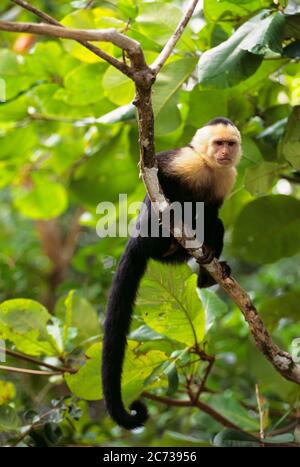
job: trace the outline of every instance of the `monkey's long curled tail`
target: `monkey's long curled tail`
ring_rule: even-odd
[[[125,408],[122,400],[121,389],[121,379],[123,363],[126,345],[126,337],[130,326],[132,311],[139,284],[147,265],[147,257],[140,245],[141,238],[130,238],[119,264],[118,268],[113,281],[107,308],[107,314],[104,329],[104,334],[102,360],[102,381],[104,398],[108,412],[114,421],[121,426],[129,430],[142,426],[148,417],[147,407],[141,401],[135,401],[130,405],[130,409],[136,412],[134,415],[129,413]]]

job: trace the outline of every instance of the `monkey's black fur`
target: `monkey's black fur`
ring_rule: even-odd
[[[141,402],[135,401],[130,408],[136,414],[130,414],[125,408],[122,400],[121,389],[121,376],[127,335],[130,326],[132,310],[135,300],[139,283],[146,269],[148,259],[151,258],[165,262],[181,263],[186,261],[190,258],[186,250],[177,243],[175,250],[169,255],[170,248],[174,241],[174,237],[136,237],[129,240],[118,267],[113,283],[108,302],[104,333],[102,364],[102,380],[104,397],[107,409],[111,417],[121,426],[127,429],[132,429],[142,426],[147,418],[147,409]],[[222,203],[223,199],[213,199],[209,190],[194,191],[177,176],[168,174],[168,168],[170,161],[181,150],[174,150],[157,154],[159,181],[168,200],[182,203],[188,201],[194,202],[205,201],[204,216],[205,223],[204,232],[204,245],[208,253],[218,258],[222,251],[224,230],[222,222],[218,217],[218,211]],[[198,282],[199,287],[211,286],[215,283],[213,279],[204,268],[200,267]],[[142,214],[137,222],[141,224],[149,222],[150,209],[151,203],[147,195],[145,201],[148,208],[148,215]],[[233,123],[222,118],[213,120],[211,124],[221,123],[228,125]]]

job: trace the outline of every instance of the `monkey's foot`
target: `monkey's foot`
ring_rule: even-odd
[[[202,245],[202,253],[203,253],[200,258],[196,259],[199,264],[208,264],[214,259],[215,255],[215,251],[206,245]]]
[[[231,268],[227,263],[226,261],[220,261],[220,263],[222,270],[222,279],[224,280],[228,278],[231,274]]]

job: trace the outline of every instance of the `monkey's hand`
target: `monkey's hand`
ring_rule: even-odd
[[[207,245],[203,243],[202,248],[202,254],[197,260],[197,261],[200,265],[204,264],[208,264],[214,259],[215,255],[215,250],[214,250]]]

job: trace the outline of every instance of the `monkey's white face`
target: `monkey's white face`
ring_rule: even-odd
[[[207,162],[212,168],[229,168],[237,165],[241,156],[241,139],[240,134],[236,127],[229,125],[218,124],[218,125],[204,127],[199,130],[192,141],[192,143],[197,151]]]
[[[209,140],[208,144],[207,153],[210,163],[215,166],[226,167],[231,167],[235,166],[238,162],[240,157],[240,144],[236,137],[230,137],[214,137]]]

